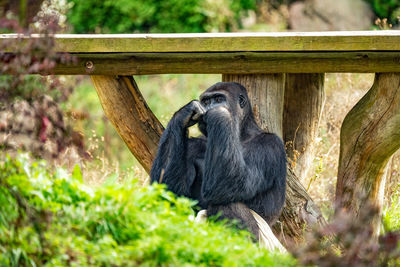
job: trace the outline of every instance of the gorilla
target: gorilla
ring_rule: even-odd
[[[151,182],[165,183],[168,189],[178,195],[197,200],[200,207],[207,210],[207,216],[220,215],[219,219],[236,220],[237,226],[248,230],[258,239],[258,229],[257,224],[252,215],[251,210],[257,213],[271,226],[277,221],[285,201],[286,177],[286,156],[283,142],[277,135],[263,131],[256,123],[246,89],[238,83],[226,82],[220,82],[207,89],[200,97],[200,101],[194,100],[185,105],[175,113],[166,128],[160,140],[158,151],[151,170]],[[188,138],[188,128],[197,124],[203,136],[196,138]]]

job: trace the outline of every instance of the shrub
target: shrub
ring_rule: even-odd
[[[65,102],[73,89],[60,86],[60,80],[52,75],[49,78],[36,75],[28,75],[35,73],[51,74],[57,62],[62,62],[68,64],[76,61],[70,54],[60,54],[55,51],[54,46],[55,41],[54,35],[59,29],[57,16],[38,16],[35,21],[36,25],[32,25],[27,29],[22,28],[15,19],[0,18],[0,33],[19,33],[18,38],[2,41],[0,45],[0,72],[2,75],[0,77],[0,108],[16,99],[24,99],[30,101],[45,94],[51,95],[57,102]],[[39,34],[44,38],[32,38],[32,34]],[[9,53],[10,49],[13,54]]]
[[[399,22],[400,12],[400,2],[397,0],[366,0],[369,2],[373,9],[376,16],[383,19],[383,18],[387,18],[389,22],[389,23],[396,24]]]
[[[231,229],[219,223],[194,223],[193,218],[194,214],[192,208],[194,203],[185,198],[178,198],[159,185],[140,187],[133,181],[122,184],[114,184],[115,176],[103,185],[96,188],[89,188],[82,183],[82,174],[77,166],[71,176],[61,169],[49,171],[43,162],[30,162],[26,156],[20,156],[16,159],[6,157],[0,165],[0,266],[7,266],[154,266],[295,266],[294,260],[286,255],[275,255],[259,248],[249,240],[248,233]]]
[[[140,0],[136,1],[124,0],[108,0],[104,1],[88,0],[84,1],[76,0],[67,0],[72,4],[70,10],[67,15],[69,23],[71,23],[76,33],[125,33],[142,32],[165,33],[179,33],[202,32],[214,30],[231,30],[240,26],[240,12],[256,8],[256,0],[223,0],[215,2],[206,0],[167,0],[163,1],[149,0]],[[216,29],[211,29],[210,25],[214,26],[215,22],[220,22]]]
[[[75,162],[82,158],[86,159],[91,158],[85,148],[83,137],[80,133],[74,130],[70,124],[66,122],[64,113],[59,104],[65,104],[73,89],[72,85],[67,86],[60,78],[53,75],[40,77],[34,73],[52,74],[57,63],[71,64],[76,62],[74,57],[65,53],[57,53],[54,46],[55,42],[54,34],[60,30],[58,16],[42,14],[37,16],[34,23],[27,28],[22,28],[14,18],[10,12],[6,17],[0,19],[0,33],[19,33],[14,39],[3,40],[0,44],[0,90],[0,147],[10,153],[14,153],[19,149],[26,150],[39,157],[60,162]],[[32,34],[38,34],[43,38],[35,38]]]
[[[301,264],[316,266],[349,266],[356,267],[379,266],[399,266],[400,262],[400,231],[387,232],[376,238],[373,234],[374,230],[371,221],[379,212],[376,206],[364,200],[365,204],[355,218],[353,213],[344,211],[338,212],[330,223],[305,235],[306,242],[297,247],[293,247],[293,252]]]

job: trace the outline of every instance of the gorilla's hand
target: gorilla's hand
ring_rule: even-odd
[[[200,103],[200,102],[196,100],[193,100],[190,102],[181,109],[181,111],[183,114],[183,123],[185,127],[190,127],[197,123],[201,116],[205,113],[205,109],[204,108]]]

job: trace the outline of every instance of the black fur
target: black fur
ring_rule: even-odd
[[[219,209],[224,217],[229,219],[236,218],[254,233],[254,219],[249,212],[244,211],[242,204],[236,206],[231,204],[241,203],[258,213],[262,217],[271,225],[275,223],[279,216],[285,200],[286,174],[286,157],[283,144],[279,137],[274,134],[262,131],[256,124],[248,96],[245,88],[239,84],[222,82],[214,85],[205,91],[201,96],[202,105],[197,101],[193,101],[183,107],[175,113],[162,136],[158,152],[151,171],[151,181],[167,184],[168,189],[177,194],[198,200],[201,208],[208,209],[208,214],[216,214]],[[188,138],[188,128],[197,123],[204,136],[199,138]]]

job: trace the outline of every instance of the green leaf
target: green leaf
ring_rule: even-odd
[[[78,164],[77,163],[74,167],[73,171],[72,172],[72,177],[77,180],[81,182],[83,182],[83,179],[81,170]]]

